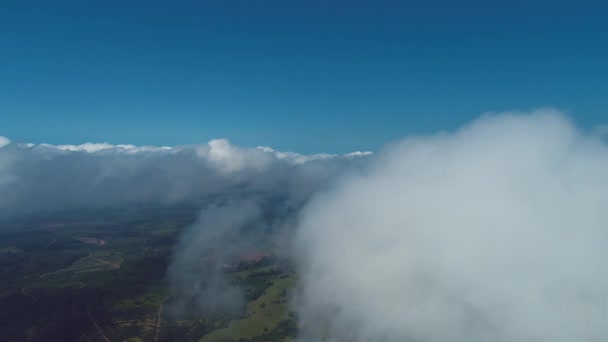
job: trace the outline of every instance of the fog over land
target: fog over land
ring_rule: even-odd
[[[0,137],[0,216],[5,218],[43,212],[149,204],[160,205],[188,203],[202,206],[199,220],[185,228],[167,273],[173,290],[195,305],[224,308],[240,304],[240,288],[224,283],[220,272],[202,277],[194,268],[212,250],[218,266],[242,250],[255,249],[257,231],[275,231],[285,242],[285,252],[298,266],[299,286],[292,306],[300,320],[300,341],[317,341],[321,339],[376,341],[599,341],[608,336],[608,276],[604,269],[608,261],[608,148],[605,129],[584,131],[558,110],[542,109],[531,112],[489,113],[455,131],[409,137],[390,143],[375,154],[357,152],[349,155],[305,155],[276,151],[268,147],[250,148],[236,146],[221,138],[202,145],[164,147],[101,144],[65,145],[31,144]]]

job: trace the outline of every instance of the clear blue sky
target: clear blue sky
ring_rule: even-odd
[[[549,104],[568,111],[584,128],[608,122],[608,6],[601,1],[432,1],[287,0],[269,1],[154,1],[150,0],[92,1],[6,1],[0,1],[0,134],[21,141],[60,143],[100,142],[169,145],[205,142],[222,136],[244,146],[268,145],[278,149],[302,152],[345,152],[353,150],[375,150],[385,142],[409,134],[454,128],[487,110],[527,109]]]

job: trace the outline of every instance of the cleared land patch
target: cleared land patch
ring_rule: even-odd
[[[69,274],[77,274],[85,272],[100,271],[115,269],[119,269],[124,259],[116,255],[112,256],[107,256],[99,257],[91,255],[79,259],[70,266],[53,272],[42,274],[39,278],[44,278],[50,276],[55,276]]]
[[[261,335],[275,328],[280,322],[284,320],[287,314],[288,308],[286,297],[286,292],[293,287],[295,280],[295,276],[290,276],[285,278],[273,280],[273,285],[268,288],[263,295],[248,304],[247,309],[248,318],[233,320],[229,323],[228,327],[216,330],[202,337],[199,342],[208,342],[244,338],[248,338]]]

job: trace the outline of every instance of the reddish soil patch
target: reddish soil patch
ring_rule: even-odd
[[[258,262],[270,257],[272,253],[266,252],[255,252],[251,253],[248,253],[242,254],[237,258],[236,263],[249,262]]]
[[[101,245],[105,245],[107,241],[95,238],[76,237],[73,239],[75,239],[84,243],[94,244]]]

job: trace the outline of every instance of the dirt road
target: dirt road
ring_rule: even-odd
[[[167,297],[166,296],[160,304],[158,313],[157,324],[156,334],[155,338],[155,342],[159,341],[158,340],[160,330],[161,320],[161,316],[164,302],[169,298]]]
[[[97,261],[101,262],[110,266],[115,269],[119,269],[121,266],[122,261],[117,265],[98,258],[94,257],[91,255],[89,255],[89,259],[90,258]]]
[[[85,310],[91,321],[93,323],[97,330],[99,334],[106,342],[110,342],[110,341],[104,333],[100,326],[98,324],[94,319],[88,309],[89,308],[85,308]]]
[[[46,235],[52,239],[46,246],[45,248],[48,249],[52,244],[56,242],[57,239],[55,237],[48,235]]]

